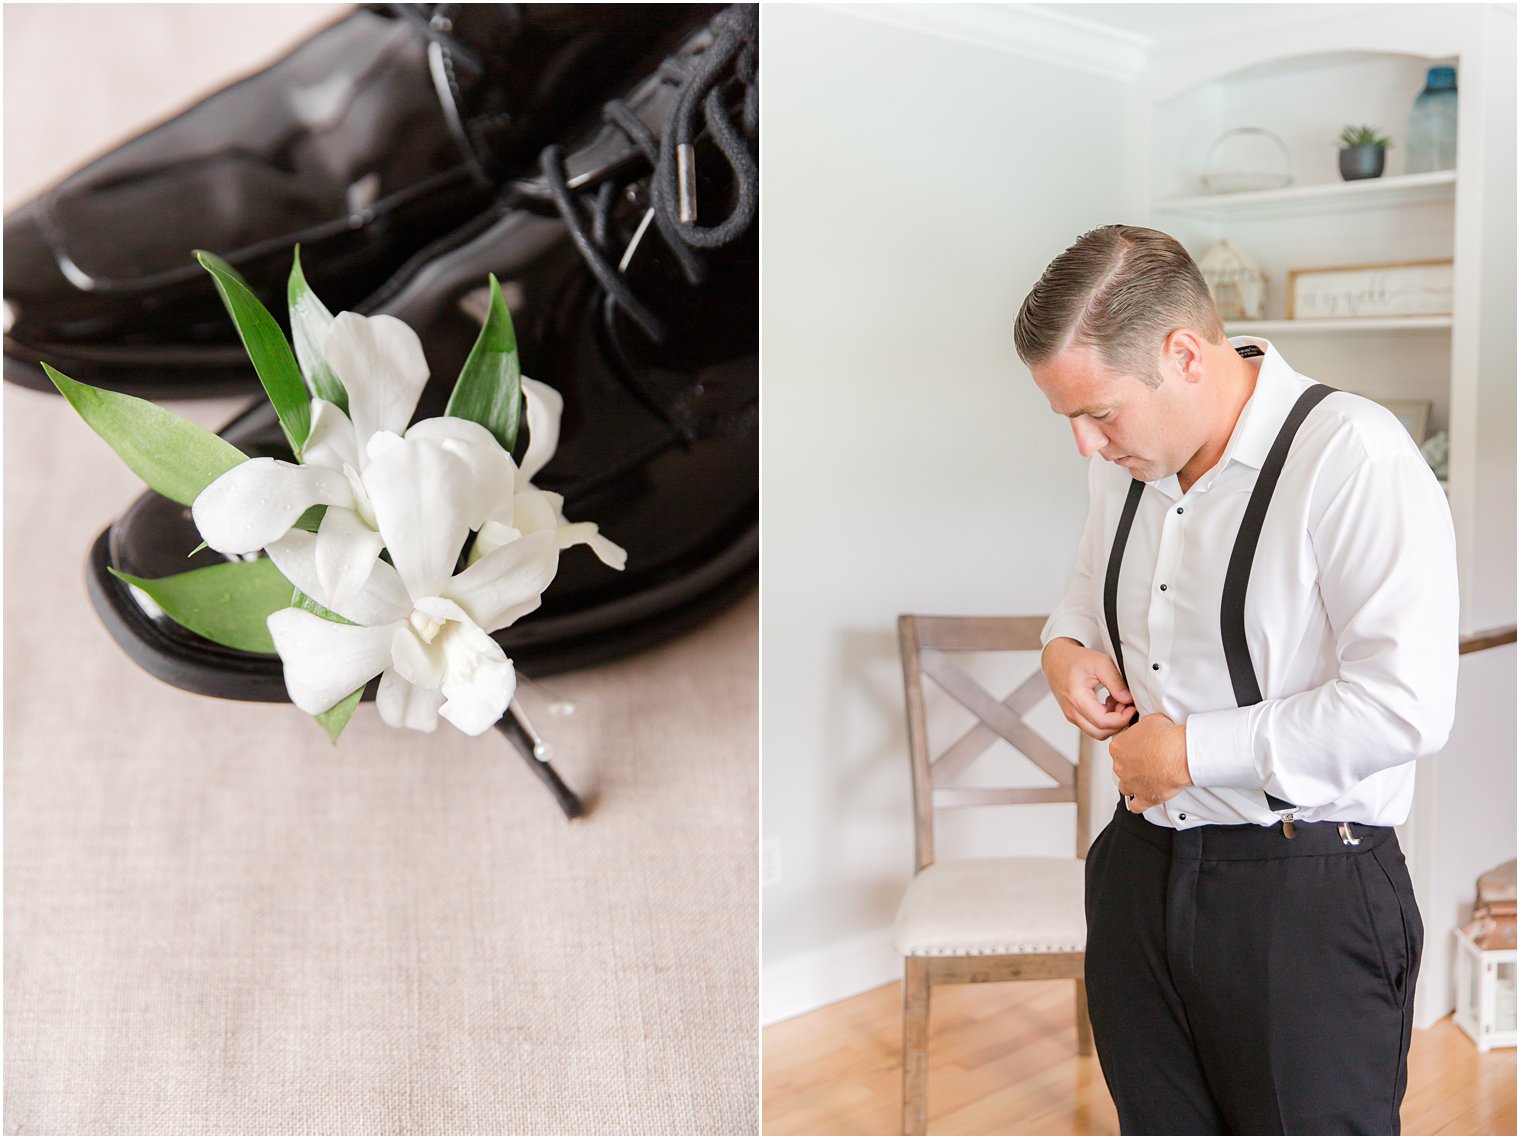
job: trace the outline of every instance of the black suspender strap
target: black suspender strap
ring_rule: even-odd
[[[1146,484],[1137,479],[1132,481],[1126,501],[1122,510],[1108,564],[1104,590],[1104,606],[1106,622],[1118,669],[1126,687],[1128,683],[1124,665],[1122,645],[1119,634],[1117,614],[1117,594],[1120,570],[1125,549],[1142,494]]]
[[[1245,603],[1250,575],[1264,520],[1294,437],[1309,412],[1324,398],[1336,390],[1326,385],[1316,383],[1302,393],[1285,419],[1259,473],[1241,522],[1224,581],[1221,610],[1221,635],[1237,704],[1244,708],[1261,702],[1262,696],[1248,649],[1245,622]]]
[[[1221,611],[1221,637],[1238,706],[1247,707],[1261,702],[1262,696],[1249,653],[1245,627],[1245,603],[1249,579],[1264,520],[1294,438],[1309,412],[1324,398],[1338,389],[1316,383],[1301,394],[1285,419],[1259,473],[1246,508],[1228,564],[1223,589]],[[1123,556],[1145,484],[1133,479],[1118,525],[1108,564],[1104,590],[1104,608],[1107,627],[1121,676],[1127,686],[1117,615],[1118,584]],[[1264,791],[1269,805],[1274,811],[1290,809],[1295,806]]]
[[[1221,616],[1221,634],[1229,671],[1238,705],[1245,708],[1260,703],[1262,696],[1248,647],[1245,622],[1245,604],[1250,575],[1264,520],[1292,443],[1299,428],[1311,410],[1336,389],[1317,383],[1302,392],[1287,416],[1261,468],[1243,516],[1227,569],[1222,593]],[[1263,791],[1270,808],[1276,812],[1291,809],[1295,805]]]

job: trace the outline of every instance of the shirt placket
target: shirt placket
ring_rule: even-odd
[[[1153,577],[1149,585],[1149,601],[1147,613],[1150,653],[1146,668],[1157,708],[1161,707],[1169,684],[1173,659],[1178,581],[1183,555],[1186,521],[1194,496],[1190,493],[1167,505],[1162,521]]]

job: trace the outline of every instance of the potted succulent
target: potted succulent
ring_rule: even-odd
[[[1373,126],[1347,126],[1341,133],[1340,140],[1344,147],[1339,153],[1339,167],[1343,179],[1348,181],[1379,177],[1383,173],[1387,148],[1392,145],[1388,138],[1379,135]]]

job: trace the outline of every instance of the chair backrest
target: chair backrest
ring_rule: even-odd
[[[934,862],[934,809],[1005,804],[1075,802],[1077,809],[1076,855],[1083,858],[1091,839],[1088,783],[1092,767],[1092,740],[1079,731],[1078,761],[1074,763],[1023,722],[1022,717],[1050,693],[1038,661],[1031,676],[1006,697],[996,698],[945,654],[952,652],[1039,652],[1045,617],[959,617],[904,615],[897,620],[904,677],[914,804],[916,870]],[[944,786],[1000,738],[1007,742],[1055,781],[1054,787],[956,787]],[[976,723],[938,756],[930,756],[922,677],[927,675],[978,719]]]

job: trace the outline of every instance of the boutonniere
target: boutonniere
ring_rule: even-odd
[[[380,677],[375,703],[390,726],[432,731],[441,718],[475,736],[500,722],[514,696],[517,674],[491,634],[534,611],[556,575],[560,550],[584,542],[605,564],[622,570],[626,554],[589,522],[566,519],[561,498],[532,484],[557,447],[562,401],[552,387],[522,376],[513,325],[497,281],[491,276],[489,312],[440,418],[410,422],[429,375],[422,344],[409,326],[392,317],[329,312],[306,284],[297,253],[288,286],[293,348],[275,319],[230,266],[206,252],[196,255],[212,277],[276,412],[295,461],[246,455],[218,436],[148,401],[81,384],[43,365],[68,402],[149,487],[189,508],[204,545],[228,558],[227,563],[151,580],[117,573],[177,623],[218,644],[249,652],[279,654],[290,700],[320,723],[335,743],[372,679]],[[513,458],[524,421],[528,436],[519,460]]]

